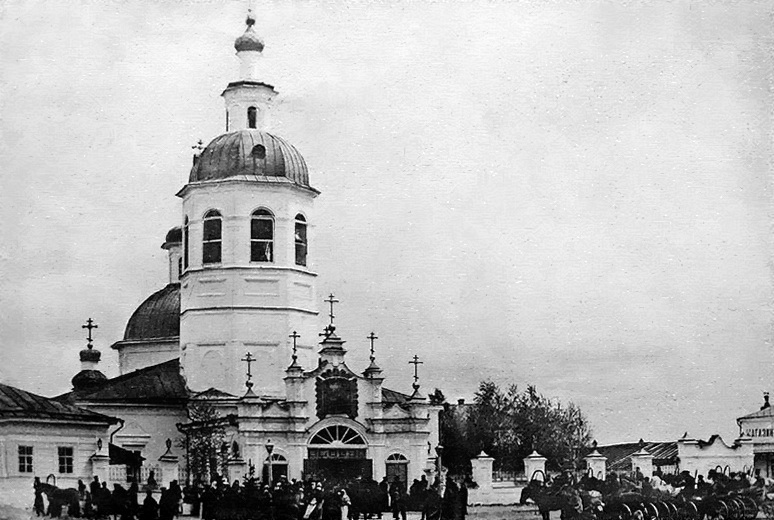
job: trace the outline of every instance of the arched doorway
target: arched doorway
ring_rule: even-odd
[[[386,468],[386,475],[388,482],[393,483],[396,479],[401,483],[404,489],[407,489],[408,473],[408,459],[403,455],[399,453],[393,453],[385,460]]]
[[[263,482],[269,482],[269,480],[276,482],[284,476],[287,478],[288,472],[288,463],[287,459],[284,455],[277,453],[273,453],[271,456],[271,479],[269,479],[269,457],[265,458],[262,473],[262,478]]]
[[[372,479],[372,461],[367,458],[367,444],[362,435],[352,428],[345,425],[337,424],[322,428],[312,436],[308,444],[308,456],[304,463],[304,478],[314,478],[334,482],[345,482],[359,477]]]

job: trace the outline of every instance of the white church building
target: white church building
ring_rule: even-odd
[[[224,92],[226,131],[196,153],[188,182],[176,195],[182,200],[181,225],[170,230],[163,245],[169,255],[169,283],[142,303],[128,321],[123,339],[112,344],[119,356],[120,376],[109,380],[98,370],[99,355],[82,356],[82,371],[73,378],[73,390],[58,399],[123,421],[109,432],[112,444],[143,456],[145,466],[158,469],[162,482],[180,476],[172,465],[185,469],[184,443],[189,403],[196,401],[210,402],[222,417],[230,417],[227,442],[233,451],[228,470],[231,479],[244,476],[251,461],[261,471],[271,447],[271,469],[292,478],[330,475],[380,478],[394,476],[408,482],[435,469],[435,450],[439,442],[439,406],[431,405],[420,391],[417,377],[412,390],[404,393],[385,389],[383,373],[372,350],[369,367],[348,367],[344,342],[334,324],[335,298],[318,296],[314,268],[314,202],[320,192],[311,185],[308,168],[300,152],[285,140],[264,130],[276,90],[259,79],[259,64],[264,45],[254,30],[254,19],[248,15],[246,31],[234,43],[241,66],[239,80],[229,83]],[[318,310],[322,303],[329,317],[323,319]]]

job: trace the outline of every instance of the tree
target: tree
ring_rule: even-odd
[[[558,469],[567,465],[577,467],[582,450],[589,445],[591,433],[588,422],[579,408],[572,403],[565,405],[542,396],[532,384],[521,392],[515,384],[504,390],[491,381],[483,381],[479,386],[472,405],[447,406],[441,416],[441,438],[445,448],[444,457],[445,465],[455,472],[468,472],[470,458],[483,451],[495,458],[495,469],[514,471],[523,469],[523,459],[535,449],[548,458],[548,468]]]
[[[213,405],[206,401],[191,401],[188,406],[187,413],[191,422],[183,427],[187,437],[183,442],[187,451],[188,469],[189,473],[195,480],[204,481],[208,480],[217,473],[222,475],[228,456],[228,447],[225,441],[225,422]]]

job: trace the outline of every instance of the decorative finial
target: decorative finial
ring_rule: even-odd
[[[418,382],[419,378],[418,377],[418,365],[423,364],[419,359],[417,355],[415,354],[412,361],[408,363],[414,365],[414,381],[412,385],[415,391],[419,389],[420,386]]]
[[[199,153],[204,149],[204,144],[202,139],[199,139],[197,143],[194,145],[190,147],[195,150]]]
[[[374,340],[378,339],[378,338],[373,331],[372,331],[368,337],[366,338],[370,340],[370,359],[372,363],[373,361],[374,363],[375,359]]]
[[[292,334],[288,336],[293,339],[293,347],[292,362],[291,366],[296,366],[297,364],[297,339],[301,336],[294,330]]]
[[[87,346],[88,350],[93,348],[92,341],[93,341],[92,334],[92,329],[98,328],[98,325],[94,324],[92,318],[88,318],[87,322],[84,326],[83,324],[81,328],[88,329]]]
[[[247,387],[247,391],[249,394],[252,390],[253,384],[251,380],[252,378],[251,370],[251,366],[252,362],[255,362],[255,359],[250,352],[247,352],[245,358],[242,358],[241,361],[245,361],[247,364],[247,374],[246,372],[247,379],[245,385]]]
[[[248,13],[245,22],[248,27],[252,27],[255,23],[255,19],[252,13],[252,9],[248,9]]]

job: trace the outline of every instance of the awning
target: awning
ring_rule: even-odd
[[[135,467],[140,466],[145,459],[138,453],[126,449],[111,443],[109,445],[109,456],[111,465],[127,465]]]

